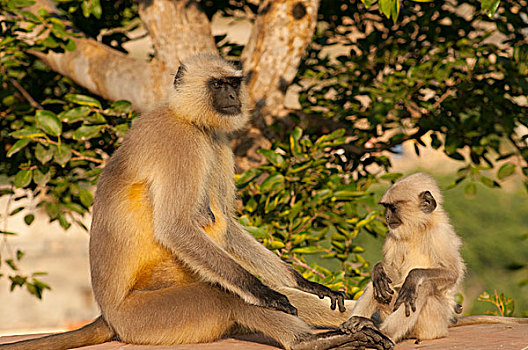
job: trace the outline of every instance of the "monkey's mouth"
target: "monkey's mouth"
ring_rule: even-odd
[[[220,110],[221,113],[227,115],[235,115],[240,113],[241,111],[241,105],[231,105],[229,106],[221,107]]]
[[[401,227],[401,222],[390,222],[388,225],[390,229],[394,230],[395,229],[399,227],[400,225]]]

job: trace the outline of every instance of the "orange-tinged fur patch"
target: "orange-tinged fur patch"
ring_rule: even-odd
[[[203,227],[208,236],[210,236],[212,240],[216,242],[222,246],[223,244],[227,228],[226,219],[221,210],[217,206],[214,200],[211,200],[210,205],[211,210],[215,218],[215,222],[208,226]]]
[[[134,232],[136,236],[134,241],[138,243],[134,250],[133,248],[134,256],[129,257],[133,267],[131,285],[131,290],[153,290],[163,288],[177,284],[187,284],[196,280],[194,273],[182,264],[173,256],[171,252],[157,243],[154,238],[152,212],[152,208],[148,199],[148,191],[145,183],[136,183],[130,187],[128,196],[129,202],[129,214],[133,221]]]

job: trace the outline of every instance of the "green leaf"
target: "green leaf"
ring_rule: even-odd
[[[70,38],[67,42],[65,46],[66,50],[71,52],[76,50],[76,44],[74,40]]]
[[[295,164],[289,169],[289,173],[293,174],[298,173],[302,171],[307,169],[312,166],[313,162],[314,161],[310,161],[308,162]]]
[[[282,242],[274,240],[274,241],[269,242],[267,243],[267,247],[272,250],[284,248],[285,246],[286,245]]]
[[[284,183],[284,177],[282,174],[278,173],[274,173],[266,178],[260,185],[260,189],[262,193],[267,193],[271,191],[276,189],[279,186]]]
[[[35,149],[35,155],[37,159],[38,160],[43,164],[44,164],[51,160],[53,156],[53,152],[50,148],[46,148],[40,143],[38,143]]]
[[[0,234],[5,235],[17,235],[17,233],[8,231],[0,230]]]
[[[393,6],[393,2],[396,0],[380,0],[378,1],[379,5],[379,8],[380,12],[384,14],[387,18],[391,18],[391,14]]]
[[[88,190],[84,189],[79,192],[79,197],[82,204],[87,208],[91,207],[94,198],[92,193]]]
[[[45,136],[43,132],[36,128],[32,127],[26,127],[24,128],[16,131],[9,134],[12,137],[21,139],[24,138],[30,138],[32,139]]]
[[[487,177],[483,176],[481,176],[480,179],[481,182],[485,185],[492,188],[495,187],[500,187],[500,184],[499,184],[495,181]]]
[[[68,230],[71,226],[71,224],[63,214],[59,214],[58,218],[60,226],[66,230]]]
[[[41,23],[41,20],[34,14],[28,11],[21,11],[20,14],[24,16],[26,20],[36,23]]]
[[[293,155],[298,157],[301,153],[301,148],[299,144],[299,141],[302,136],[303,132],[301,128],[297,127],[296,126],[294,130],[290,135],[290,149]]]
[[[107,124],[107,120],[99,113],[98,112],[90,115],[85,119],[88,123],[93,124]]]
[[[285,165],[285,161],[283,157],[279,154],[271,150],[261,149],[260,149],[256,152],[264,156],[269,162],[278,167],[282,167]]]
[[[394,172],[396,173],[387,173],[379,177],[383,180],[394,181],[398,179],[403,176],[403,174],[398,172]]]
[[[24,217],[24,220],[27,225],[31,225],[35,218],[36,217],[32,214],[29,214]]]
[[[317,145],[331,141],[337,139],[341,137],[345,134],[345,129],[341,128],[342,129],[338,129],[329,134],[321,136],[315,141],[315,145]]]
[[[502,165],[498,171],[497,176],[499,180],[502,180],[512,175],[515,171],[516,167],[514,164],[510,163],[505,163],[507,164]]]
[[[64,207],[69,209],[73,211],[82,215],[87,211],[80,205],[79,204],[70,202],[71,203],[67,203],[63,204]]]
[[[393,21],[393,23],[396,23],[399,15],[400,7],[400,0],[394,0],[393,6],[392,6],[391,10],[391,14]]]
[[[9,216],[13,216],[17,214],[26,208],[24,206],[20,206],[22,207],[19,207],[15,209],[9,213]]]
[[[119,100],[112,103],[112,105],[110,107],[113,111],[120,114],[124,113],[128,113],[132,111],[132,106],[130,102],[128,101],[123,100]]]
[[[366,194],[366,192],[362,191],[358,191],[340,190],[333,193],[332,200],[349,200],[355,198],[360,197]]]
[[[96,125],[90,126],[87,125],[83,125],[75,131],[73,135],[73,139],[78,141],[82,141],[90,139],[97,136],[104,126],[100,125]]]
[[[33,181],[39,186],[44,186],[51,178],[51,172],[49,171],[45,174],[42,173],[39,169],[35,169],[33,172]]]
[[[259,239],[263,239],[264,238],[269,237],[269,236],[266,231],[260,228],[254,227],[245,227],[246,231],[247,231],[252,234],[255,238]]]
[[[251,197],[247,202],[244,208],[246,211],[251,213],[255,211],[256,210],[258,206],[258,202],[256,201],[254,197]]]
[[[38,110],[36,113],[36,121],[38,126],[48,134],[57,137],[61,135],[62,129],[62,125],[60,121],[56,115],[52,112],[44,110]]]
[[[500,0],[481,0],[481,8],[483,11],[487,13],[488,17],[490,17],[491,18],[497,10],[500,4]]]
[[[314,254],[318,253],[322,251],[319,247],[313,246],[308,246],[304,247],[301,247],[292,249],[291,253],[302,254]]]
[[[357,230],[358,229],[364,226],[373,221],[376,217],[378,213],[377,211],[372,211],[363,219],[359,221],[356,225]]]
[[[240,188],[246,185],[251,181],[257,177],[262,173],[259,169],[249,169],[243,173],[235,176],[235,180],[236,186]]]
[[[89,96],[78,94],[68,94],[64,97],[67,101],[81,105],[89,106],[98,108],[102,108],[100,102],[96,99]]]
[[[29,138],[25,138],[19,140],[13,144],[9,150],[6,155],[8,158],[22,149],[31,141]]]
[[[20,250],[17,250],[16,254],[16,258],[18,261],[22,259],[25,254],[25,253]]]
[[[371,6],[377,2],[377,0],[361,0],[363,4],[364,4],[367,9]]]
[[[102,8],[99,0],[92,0],[90,1],[91,5],[91,13],[99,20],[102,14]]]
[[[466,198],[471,199],[475,197],[477,190],[476,184],[473,182],[471,182],[466,185],[464,189],[464,193],[466,197]]]
[[[54,157],[55,162],[56,162],[62,166],[64,166],[71,158],[72,154],[71,149],[68,145],[64,144],[59,145],[61,146],[51,145],[51,147],[53,151]]]
[[[16,174],[13,182],[14,186],[18,188],[22,188],[27,186],[30,184],[32,177],[32,171],[28,169],[22,169]]]
[[[63,114],[61,112],[62,121],[69,123],[75,122],[81,120],[90,114],[90,108],[85,106],[81,106],[83,107],[77,107],[67,111]]]

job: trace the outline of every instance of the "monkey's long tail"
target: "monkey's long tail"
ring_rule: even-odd
[[[31,350],[35,349],[44,350],[62,350],[103,343],[110,340],[114,337],[115,333],[105,321],[102,316],[100,316],[89,324],[79,329],[58,334],[49,335],[44,337],[0,345],[0,350]]]
[[[470,325],[477,324],[528,324],[528,318],[520,318],[506,317],[486,315],[476,315],[470,316],[459,317],[456,323],[450,325],[450,327],[454,327]]]

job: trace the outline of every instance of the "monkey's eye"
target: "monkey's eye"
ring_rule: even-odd
[[[212,83],[213,88],[217,89],[221,88],[222,84],[220,82],[216,81]]]
[[[232,81],[231,86],[236,89],[239,85],[239,83],[237,82],[233,82]]]

